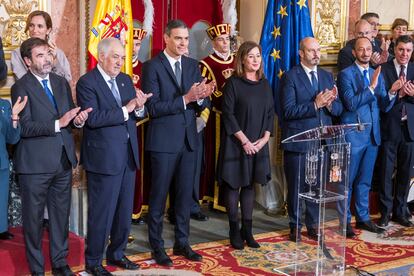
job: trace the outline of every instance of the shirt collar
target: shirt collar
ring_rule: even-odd
[[[172,57],[167,53],[166,49],[165,48],[163,52],[167,59],[173,69],[174,72],[175,68],[175,64],[178,60],[180,63],[181,66],[181,56],[178,57],[180,58],[176,59]]]
[[[112,78],[104,71],[102,67],[98,64],[97,67],[98,70],[104,79],[106,83],[107,82],[110,81]]]
[[[395,67],[399,69],[401,69],[401,63],[400,65],[397,61],[395,57],[393,60],[393,62]],[[408,64],[403,65],[405,66],[405,71],[407,69],[408,65]]]
[[[310,68],[306,66],[301,62],[301,65],[304,70],[306,74],[310,74],[311,72],[312,71],[317,72],[317,66],[315,66],[312,68]]]
[[[355,63],[357,67],[361,73],[362,75],[364,71],[364,70],[368,70],[368,73],[370,68],[369,66],[366,68],[362,67],[361,65],[356,62]]]
[[[46,74],[48,75],[44,78],[41,78],[41,77],[32,72],[31,72],[35,77],[41,84],[43,87],[43,85],[42,81],[44,80],[48,80],[48,85],[50,85],[49,82],[50,84],[49,74]]]
[[[217,51],[217,50],[213,48],[215,54],[224,60],[227,61],[230,56],[231,52],[230,54],[230,51],[225,54],[221,54],[223,53]]]

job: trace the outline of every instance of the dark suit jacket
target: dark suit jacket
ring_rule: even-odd
[[[4,55],[3,46],[1,38],[0,39],[0,81],[5,80],[7,77],[7,64],[6,64]]]
[[[148,151],[176,153],[182,150],[186,140],[192,151],[198,149],[198,143],[196,127],[196,112],[209,105],[209,99],[204,99],[203,103],[200,107],[197,103],[188,104],[185,109],[182,96],[187,93],[193,84],[202,80],[197,61],[191,58],[182,56],[181,60],[182,72],[182,89],[178,84],[171,66],[162,51],[159,55],[144,63],[142,73],[142,90],[147,93],[151,92],[154,95],[147,101],[146,106],[151,118],[147,132],[145,147]]]
[[[392,109],[387,113],[381,113],[381,135],[384,140],[393,141],[399,141],[401,134],[401,129],[400,125],[401,121],[401,113],[402,107],[404,104],[407,114],[407,121],[408,131],[411,139],[414,140],[414,97],[406,96],[400,99],[396,99]],[[398,79],[398,77],[393,60],[389,61],[389,62],[382,64],[382,73],[384,77],[385,87],[387,91],[391,88],[392,84]],[[411,80],[414,81],[414,64],[409,61],[407,68],[407,80]]]
[[[128,159],[128,146],[131,145],[132,150],[136,167],[139,168],[139,155],[136,131],[136,117],[133,111],[129,115],[129,119],[125,122],[122,110],[117,104],[112,92],[97,68],[80,77],[76,87],[78,103],[82,110],[87,108],[92,107],[93,111],[89,113],[84,129],[81,150],[81,161],[86,171],[102,174],[115,175],[120,173]],[[131,78],[124,73],[120,73],[116,78],[118,88],[122,102],[122,106],[126,105],[129,101],[135,97],[135,90]]]
[[[348,67],[354,63],[356,59],[353,55],[352,52],[356,39],[352,39],[347,42],[345,46],[340,51],[338,55],[337,65],[338,69],[338,72]],[[373,52],[376,52],[381,53],[382,49],[380,48],[381,42],[380,40],[376,39],[375,38],[376,43],[373,47]]]
[[[339,116],[343,109],[339,98],[333,102],[331,112],[326,107],[319,110],[315,110],[314,102],[317,94],[312,90],[312,86],[310,81],[301,65],[297,65],[283,75],[281,86],[281,93],[282,125],[282,140],[296,134],[322,125],[332,125],[332,116]],[[335,84],[332,74],[318,67],[317,71],[318,79],[319,91],[326,89],[332,89]],[[296,152],[308,152],[308,143],[285,143],[281,145],[283,149]]]
[[[63,78],[53,73],[49,74],[50,83],[58,108],[58,113],[44,92],[43,86],[30,71],[20,79],[15,82],[11,89],[12,102],[15,103],[18,97],[28,96],[28,102],[20,115],[21,133],[21,139],[16,148],[15,156],[16,172],[26,174],[54,173],[60,164],[62,145],[73,167],[77,165],[74,142],[72,135],[71,125],[61,129],[60,133],[55,133],[55,121],[62,117],[66,112],[75,107],[72,98],[71,90],[67,81]]]
[[[344,111],[341,116],[341,124],[360,123],[368,123],[370,124],[362,131],[353,132],[347,135],[347,141],[354,145],[364,145],[371,143],[374,145],[380,145],[381,141],[380,128],[380,120],[379,113],[380,109],[384,112],[388,112],[391,108],[395,100],[390,101],[388,93],[385,89],[383,77],[380,75],[376,89],[374,90],[374,94],[372,94],[368,87],[364,87],[363,75],[355,63],[354,64],[345,69],[338,74],[338,83],[339,95],[344,106]],[[374,71],[371,67],[369,70],[370,78]]]

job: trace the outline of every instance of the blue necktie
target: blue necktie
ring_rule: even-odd
[[[115,85],[115,78],[111,78],[111,80],[109,80],[109,81],[111,85],[111,91],[119,107],[123,107],[122,106],[120,95]]]
[[[58,111],[57,104],[53,95],[51,91],[47,85],[48,81],[47,79],[43,79],[42,82],[44,90],[45,93],[51,103],[54,107],[56,111]]]
[[[370,80],[369,73],[368,69],[366,69],[363,71],[364,79],[364,87],[368,87],[370,84]]]
[[[314,91],[317,95],[318,93],[318,82],[316,77],[316,73],[315,71],[311,71],[310,74],[311,74],[311,78],[313,93]]]

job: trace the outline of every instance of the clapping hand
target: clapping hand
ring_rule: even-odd
[[[136,108],[142,108],[146,102],[148,98],[149,98],[154,94],[150,93],[143,93],[143,91],[137,88],[136,89],[136,104],[137,104]]]
[[[370,85],[372,89],[375,89],[377,87],[378,81],[381,71],[381,66],[378,66],[375,70],[372,76],[371,82]]]
[[[78,113],[76,117],[74,119],[74,124],[78,126],[82,126],[84,123],[88,118],[88,113],[89,113],[94,109],[90,107]]]
[[[28,97],[26,96],[24,96],[23,101],[20,96],[19,96],[16,101],[12,108],[12,119],[13,119],[17,120],[18,118],[19,113],[23,110],[28,100]]]

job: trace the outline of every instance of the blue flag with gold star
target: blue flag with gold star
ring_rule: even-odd
[[[313,36],[310,18],[309,8],[307,0],[269,0],[261,34],[260,44],[262,48],[262,52],[264,64],[264,72],[271,85],[274,94],[275,108],[276,113],[280,115],[279,93],[278,92],[280,80],[283,74],[293,66],[299,64],[299,42],[305,37]]]

